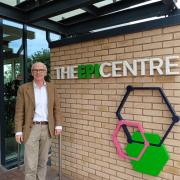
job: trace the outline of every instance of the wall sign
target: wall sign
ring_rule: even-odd
[[[154,74],[163,75],[176,75],[180,74],[180,72],[179,68],[177,69],[178,66],[180,65],[172,61],[177,61],[178,58],[179,60],[179,56],[168,56],[163,59],[162,59],[158,57],[133,60],[132,62],[125,61],[121,61],[105,62],[101,64],[87,64],[73,65],[65,67],[55,67],[57,76],[57,79],[83,79],[98,78],[102,77],[106,78],[111,77],[124,77],[129,75],[136,76],[153,76]]]
[[[126,159],[130,159],[133,167],[136,171],[154,176],[158,176],[163,169],[169,159],[169,155],[164,144],[163,144],[168,135],[171,131],[174,125],[180,121],[180,116],[176,114],[175,110],[167,98],[162,88],[158,87],[134,87],[129,85],[126,89],[127,90],[116,112],[116,115],[119,121],[119,122],[113,133],[112,138],[113,142],[115,145],[119,156]],[[162,137],[155,133],[148,132],[146,133],[143,128],[141,123],[133,120],[134,121],[125,120],[122,115],[122,110],[130,94],[135,91],[148,91],[156,90],[161,96],[172,116],[172,121],[168,128]],[[125,147],[126,153],[123,150],[118,139],[118,132],[123,128],[125,135],[127,139],[127,146]],[[138,129],[138,131],[132,133],[128,130],[128,126],[134,127]]]

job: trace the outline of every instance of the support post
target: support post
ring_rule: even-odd
[[[60,135],[58,137],[58,166],[59,174],[58,172],[59,180],[62,180],[62,151],[61,146],[62,148],[61,143],[61,138],[62,136],[60,132]]]

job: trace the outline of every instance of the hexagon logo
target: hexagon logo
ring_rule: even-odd
[[[141,124],[137,122],[134,122],[126,120],[122,120],[121,122],[120,120],[114,132],[113,133],[112,138],[117,150],[119,156],[124,158],[127,159],[134,160],[138,161],[142,156],[149,145],[149,142],[147,141],[145,136],[144,135],[144,130]],[[120,130],[123,125],[130,126],[134,127],[138,129],[140,133],[142,138],[143,138],[143,143],[144,141],[143,147],[139,153],[138,153],[136,157],[132,157],[127,155],[127,154],[124,153],[118,140],[117,137]]]
[[[154,176],[158,176],[161,171],[169,159],[169,157],[168,153],[164,144],[163,143],[160,147],[154,146],[148,146],[146,150],[139,161],[137,161],[131,160],[131,163],[134,169],[135,170],[139,172],[140,172]],[[128,155],[128,156],[135,157],[141,152],[144,146],[144,144],[143,144],[132,142],[133,143],[128,143],[125,149]],[[160,136],[157,134],[149,133],[145,133],[145,136],[149,143],[155,144],[159,144],[160,142]],[[140,133],[141,132],[134,132],[132,136],[132,138],[134,141],[138,141],[142,142],[144,141]]]
[[[150,145],[156,146],[160,147],[163,143],[166,138],[175,124],[175,123],[179,122],[180,118],[180,116],[178,116],[170,103],[167,98],[162,88],[158,87],[139,87],[127,86],[127,90],[120,104],[116,113],[117,116],[119,120],[123,120],[124,119],[121,114],[121,111],[125,103],[128,98],[129,94],[133,91],[138,90],[154,90],[159,91],[159,92],[162,97],[162,98],[167,106],[168,110],[171,112],[172,116],[172,122],[167,130],[161,139],[159,143],[156,144],[150,143]],[[123,129],[126,135],[127,139],[128,143],[135,142],[132,138],[130,133],[125,124],[123,127]]]

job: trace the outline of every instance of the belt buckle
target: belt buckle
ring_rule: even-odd
[[[37,121],[35,121],[34,124],[37,125],[40,123]]]
[[[36,125],[41,125],[41,121],[34,121],[33,124]]]

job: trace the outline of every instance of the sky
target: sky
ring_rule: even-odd
[[[180,0],[178,0],[177,3],[178,8],[180,8]]]

